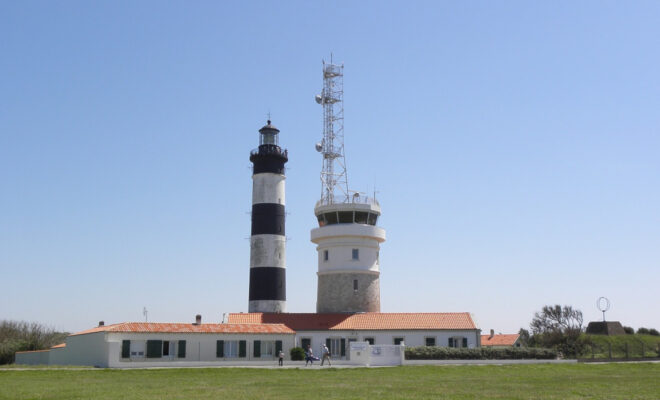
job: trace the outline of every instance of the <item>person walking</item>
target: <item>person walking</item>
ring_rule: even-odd
[[[284,353],[281,349],[278,354],[278,362],[279,366],[283,366]]]
[[[331,366],[330,357],[330,352],[327,346],[325,345],[323,345],[322,355],[322,359],[321,366],[323,366],[325,361],[327,360],[329,366]]]
[[[310,344],[307,346],[306,357],[306,367],[310,362],[313,366],[313,352]]]

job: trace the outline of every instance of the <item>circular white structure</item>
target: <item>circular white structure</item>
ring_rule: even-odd
[[[278,144],[279,130],[268,120],[266,125],[260,129],[260,147],[250,153],[250,160],[253,164],[253,188],[251,222],[250,261],[249,312],[286,312],[286,248],[285,225],[285,164],[288,160],[287,151],[280,148]]]
[[[318,203],[314,211],[320,226],[311,231],[311,241],[317,245],[318,263],[317,313],[356,312],[380,312],[379,259],[380,244],[386,240],[384,228],[376,226],[377,220],[380,215],[380,207],[375,200],[360,201],[357,197],[354,202],[328,204]]]

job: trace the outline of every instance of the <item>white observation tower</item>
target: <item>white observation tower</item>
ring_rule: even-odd
[[[346,166],[344,153],[343,128],[343,65],[333,64],[331,57],[330,63],[323,62],[323,90],[315,99],[318,104],[322,105],[324,118],[323,140],[316,145],[316,150],[323,155],[323,165],[321,173],[322,192],[314,210],[319,226],[311,231],[311,241],[317,245],[318,265],[317,313],[337,313],[380,312],[379,261],[380,243],[385,242],[385,230],[375,225],[381,213],[378,201],[348,190]]]

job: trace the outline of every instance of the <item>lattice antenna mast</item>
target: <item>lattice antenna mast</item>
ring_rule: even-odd
[[[323,106],[324,121],[323,130],[323,139],[321,143],[317,143],[316,148],[323,156],[323,165],[321,173],[321,181],[322,185],[321,200],[322,204],[331,204],[337,202],[348,202],[349,196],[344,148],[344,137],[343,80],[343,64],[334,64],[331,55],[330,63],[323,62],[323,89],[321,94],[316,96],[315,101]],[[340,189],[335,196],[335,188]]]

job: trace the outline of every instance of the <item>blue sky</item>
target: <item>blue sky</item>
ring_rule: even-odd
[[[251,190],[249,151],[258,145],[258,130],[270,112],[290,157],[287,173],[287,251],[288,311],[314,312],[316,297],[316,251],[308,236],[315,223],[313,207],[320,194],[321,159],[313,146],[322,136],[322,109],[313,100],[322,87],[321,60],[330,56],[345,63],[345,140],[350,188],[376,194],[384,211],[380,222],[389,238],[381,247],[381,311],[472,312],[481,328],[510,333],[528,325],[536,311],[546,304],[569,304],[582,310],[586,321],[600,319],[595,300],[606,295],[613,302],[608,318],[633,327],[659,327],[660,233],[660,3],[651,1],[517,2],[83,2],[20,2],[0,1],[0,264],[4,284],[0,318],[37,321],[71,332],[87,328],[98,322],[140,321],[145,306],[152,321],[191,321],[198,312],[208,322],[221,320],[223,313],[247,311]]]

